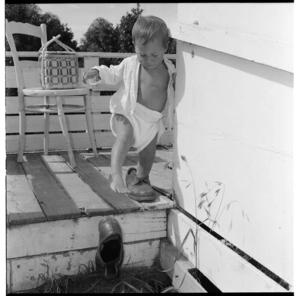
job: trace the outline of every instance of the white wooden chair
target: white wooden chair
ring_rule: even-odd
[[[50,113],[57,113],[63,134],[66,141],[70,164],[74,168],[76,165],[71,145],[65,117],[65,113],[74,112],[85,111],[88,132],[91,146],[96,157],[97,155],[96,143],[93,132],[91,114],[91,105],[89,91],[87,88],[83,88],[56,90],[46,90],[39,86],[32,88],[26,88],[23,75],[22,68],[36,62],[28,61],[20,61],[16,48],[13,36],[13,34],[24,34],[34,36],[41,38],[41,46],[47,42],[46,25],[35,26],[27,23],[13,22],[15,21],[9,22],[6,18],[6,37],[12,52],[16,74],[19,102],[19,137],[18,158],[18,162],[22,162],[23,158],[24,145],[25,141],[25,118],[27,112],[44,113],[44,154],[47,155],[49,147],[49,117]],[[84,105],[80,105],[62,104],[61,98],[69,96],[83,96],[84,100]],[[28,106],[25,105],[25,96],[43,97],[43,104]],[[49,104],[49,97],[56,97],[56,104]]]

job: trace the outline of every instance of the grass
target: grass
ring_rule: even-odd
[[[187,188],[191,185],[193,186],[194,194],[195,205],[195,209],[205,210],[207,217],[203,221],[199,221],[197,217],[197,210],[195,211],[195,215],[196,221],[200,222],[199,224],[195,224],[196,230],[195,236],[192,228],[188,231],[186,236],[181,245],[180,250],[181,250],[186,239],[189,234],[192,233],[194,240],[194,247],[196,266],[196,271],[200,271],[198,267],[198,254],[200,246],[198,246],[198,232],[199,226],[204,225],[208,228],[210,233],[214,230],[214,226],[220,227],[218,221],[225,210],[228,212],[232,204],[238,204],[240,208],[241,212],[242,218],[247,220],[250,224],[250,218],[244,210],[240,202],[236,200],[231,201],[221,208],[223,202],[225,191],[225,184],[221,182],[217,181],[213,182],[216,184],[212,188],[208,188],[207,182],[205,182],[207,190],[199,194],[200,202],[197,206],[197,198],[194,180],[193,175],[186,158],[184,155],[181,155],[181,159],[185,162],[190,173],[192,180],[186,187]],[[246,254],[241,250],[225,239],[222,239],[222,242],[228,247],[238,254],[244,259],[253,265],[284,288],[288,290],[290,289],[289,284],[281,278],[252,258]],[[218,208],[215,217],[212,217],[211,211],[211,207],[212,203],[216,203],[217,198],[220,192],[222,192],[221,198],[219,202]],[[195,279],[201,283],[200,278],[195,271],[193,275]],[[231,220],[228,231],[231,231],[233,226],[233,218]],[[212,226],[204,224],[207,222],[212,222]],[[208,197],[210,194],[210,200]],[[186,182],[186,180],[181,180]]]
[[[173,293],[178,291],[172,286],[172,282],[166,273],[160,271],[160,267],[157,262],[151,268],[143,267],[125,267],[121,269],[120,275],[118,278],[111,280],[107,280],[104,276],[104,272],[100,274],[95,272],[92,263],[87,266],[83,265],[79,267],[77,275],[68,275],[58,274],[47,277],[40,275],[40,277],[43,281],[43,284],[34,289],[22,292],[23,294],[48,293],[130,293]]]

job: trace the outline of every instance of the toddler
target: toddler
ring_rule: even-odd
[[[111,165],[110,186],[113,191],[127,194],[136,201],[150,201],[155,199],[155,194],[149,180],[149,176],[155,156],[157,139],[167,127],[171,128],[174,108],[174,85],[175,67],[164,55],[168,47],[169,39],[168,28],[163,20],[154,16],[147,16],[138,18],[132,30],[132,39],[135,49],[136,55],[124,59],[119,65],[107,67],[103,65],[94,67],[82,76],[85,84],[88,80],[92,84],[97,84],[103,82],[107,84],[120,84],[118,91],[112,97],[110,103],[110,110],[112,114],[110,124],[112,132],[116,137],[111,153]],[[122,177],[122,167],[130,147],[136,148],[139,155],[139,160],[137,168],[129,168],[126,177],[126,186]]]

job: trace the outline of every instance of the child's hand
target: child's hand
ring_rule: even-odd
[[[94,81],[99,81],[100,79],[98,70],[94,69],[88,72],[84,72],[82,78],[83,83],[87,84],[87,80],[92,79],[94,79]]]

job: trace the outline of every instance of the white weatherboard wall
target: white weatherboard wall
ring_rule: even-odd
[[[175,160],[174,189],[179,205],[202,221],[209,216],[203,207],[196,212],[195,208],[207,197],[203,193],[209,192],[204,206],[214,220],[217,214],[219,225],[214,227],[215,231],[266,267],[289,283],[293,285],[293,190],[292,176],[293,162],[292,140],[293,126],[292,21],[293,17],[293,4],[191,4],[178,4],[178,22],[171,26],[172,37],[178,39],[177,56],[175,145]],[[183,160],[181,156],[186,156],[187,163]],[[213,223],[204,223],[211,227]],[[198,25],[192,24],[197,21]]]

